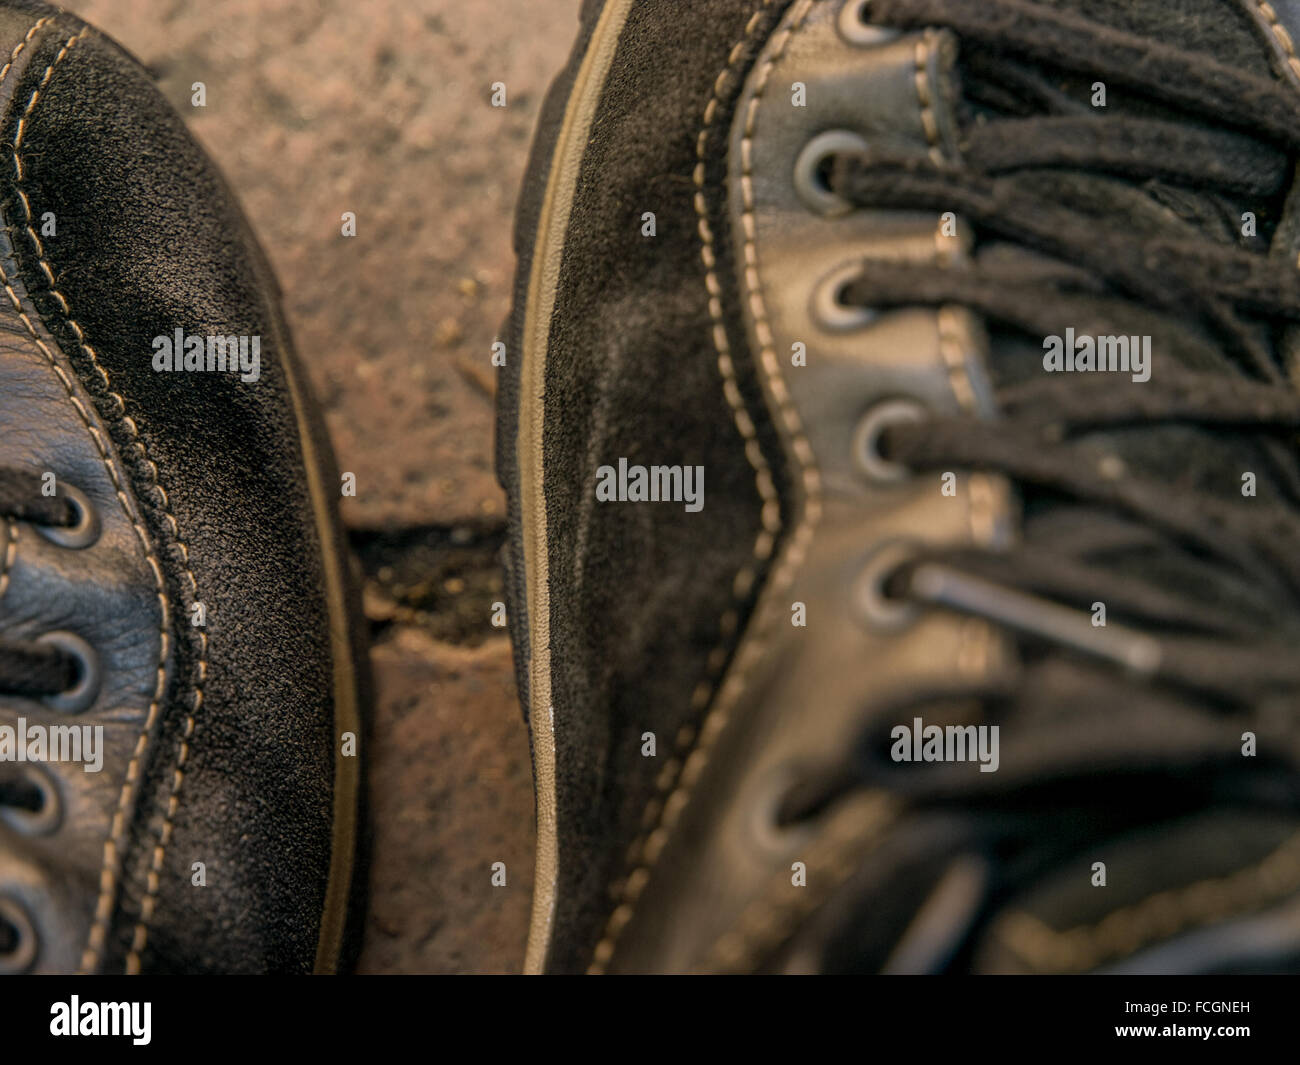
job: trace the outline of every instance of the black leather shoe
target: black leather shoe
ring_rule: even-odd
[[[707,0],[586,3],[579,44],[546,105],[517,226],[520,265],[501,393],[497,464],[511,503],[511,624],[535,761],[540,850],[528,964],[532,971],[1250,971],[1300,968],[1300,751],[1294,726],[1300,677],[1300,471],[1295,446],[1300,201],[1291,181],[1300,144],[1300,7],[1243,0]]]
[[[346,954],[360,802],[360,660],[336,507],[341,485],[286,332],[269,268],[223,180],[135,61],[93,28],[44,4],[18,0],[0,5],[0,657],[0,972],[297,972],[333,970]]]

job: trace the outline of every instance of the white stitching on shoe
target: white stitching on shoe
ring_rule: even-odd
[[[0,71],[0,83],[2,83],[8,75],[13,63],[24,48],[39,31],[52,20],[52,16],[46,16],[36,21],[29,29],[24,37],[14,48],[11,53],[8,61]]]
[[[155,692],[140,736],[135,747],[105,850],[95,917],[80,967],[87,971],[96,967],[102,955],[120,870],[122,844],[127,831],[126,814],[133,807],[143,755],[148,748],[164,690],[170,614],[161,568],[141,524],[131,517],[155,575],[163,611],[158,677]],[[125,414],[125,400],[111,388],[109,378],[79,323],[72,318],[69,302],[56,287],[55,277],[33,226],[29,200],[21,188],[23,176],[21,149],[25,125],[56,68],[76,44],[92,32],[88,25],[67,40],[46,70],[15,130],[13,149],[17,193],[26,212],[26,230],[37,251],[41,267],[80,346],[118,406],[135,447],[148,469],[165,517],[171,529],[194,599],[198,598],[197,585],[189,564],[189,551],[170,508],[169,498],[159,482],[158,470],[139,434],[135,421]],[[200,653],[195,673],[193,706],[187,720],[174,771],[168,807],[148,878],[147,889],[126,962],[126,973],[139,973],[140,958],[147,936],[146,926],[154,911],[159,883],[158,875],[170,836],[196,715],[202,704],[206,670],[207,636],[199,633]],[[6,288],[34,338],[35,332],[23,313],[6,278]],[[90,428],[107,462],[107,452],[96,428]],[[126,506],[126,498],[109,463],[120,501]],[[80,401],[69,392],[80,411]]]
[[[963,329],[953,306],[942,306],[936,313],[940,353],[946,365],[949,386],[959,406],[967,412],[976,413],[978,405],[968,366],[967,331]],[[935,91],[931,84],[929,64],[931,54],[939,38],[938,32],[927,30],[918,41],[914,53],[914,81],[930,158],[937,165],[945,165],[947,158],[939,139],[938,123],[933,106]],[[982,473],[971,473],[968,478],[968,519],[974,543],[990,545],[996,536],[999,495],[993,479]],[[990,660],[993,639],[992,626],[979,619],[968,619],[962,626],[957,658],[960,670],[965,665],[973,672],[981,672]],[[940,230],[935,228],[939,262],[947,267],[953,265],[951,248],[938,237]]]
[[[0,564],[0,598],[4,595],[8,587],[17,546],[19,527],[17,523],[11,519],[6,519],[4,527],[5,531],[6,541],[4,556]],[[0,81],[4,80],[0,76]]]
[[[766,890],[746,906],[731,928],[718,937],[698,972],[752,972],[801,924],[860,869],[862,858],[876,848],[881,834],[897,817],[900,804],[882,791],[863,792],[844,803],[800,856],[806,867],[807,883],[816,887],[792,889],[788,870],[779,871],[770,879]]]
[[[1295,45],[1290,34],[1280,22],[1277,14],[1270,4],[1262,0],[1256,0],[1256,7],[1282,49],[1288,65],[1296,75],[1300,77],[1300,59],[1297,55]]]
[[[966,352],[952,306],[942,306],[937,313],[937,319],[940,353],[946,365],[949,385],[960,406],[965,410],[973,412],[976,408],[974,390],[966,365]]]
[[[931,161],[937,165],[942,165],[945,161],[943,152],[939,144],[937,119],[933,107],[933,92],[930,84],[928,64],[930,55],[937,35],[934,31],[928,30],[917,40],[914,56],[915,67],[914,82],[920,110],[921,123],[927,139]]]
[[[1057,930],[1026,910],[1015,910],[999,920],[993,934],[996,939],[1039,972],[1080,972],[1090,970],[1113,958],[1129,956],[1153,942],[1167,940],[1182,932],[1239,916],[1291,895],[1300,885],[1300,835],[1296,833],[1258,861],[1230,873],[1162,891],[1112,911],[1093,924]]]
[[[675,755],[657,779],[658,795],[647,805],[642,821],[643,833],[629,850],[628,863],[633,869],[624,882],[619,902],[608,920],[602,940],[597,945],[589,972],[601,973],[612,956],[619,936],[632,916],[638,900],[708,758],[709,749],[727,722],[727,712],[743,690],[746,671],[762,652],[761,632],[748,642],[716,697],[712,680],[702,681],[693,694],[692,709],[703,710],[713,702],[698,730],[687,725],[678,733]],[[763,503],[761,532],[756,540],[753,559],[737,574],[732,589],[738,601],[748,596],[756,576],[755,564],[769,559],[781,529],[780,506],[770,470],[758,444],[753,421],[736,384],[735,370],[722,317],[721,292],[704,194],[705,152],[722,97],[761,18],[775,0],[765,0],[748,22],[743,38],[731,49],[727,64],[715,80],[697,141],[696,190],[695,199],[715,346],[725,394],[742,437]],[[801,466],[805,498],[804,513],[770,582],[773,589],[786,586],[801,563],[820,513],[820,478],[813,455],[780,372],[757,278],[750,151],[757,109],[772,69],[812,6],[813,0],[800,0],[791,21],[774,42],[774,52],[762,66],[748,116],[742,150],[745,203],[745,277],[765,374]],[[714,649],[708,663],[711,675],[721,670],[728,656],[725,643]],[[734,606],[722,619],[723,638],[730,638],[740,621]],[[676,786],[665,801],[660,798],[676,781]]]

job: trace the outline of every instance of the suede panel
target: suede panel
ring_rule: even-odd
[[[565,971],[585,969],[612,908],[608,889],[624,874],[625,857],[681,727],[702,716],[690,697],[698,685],[715,680],[736,636],[722,631],[723,615],[735,610],[741,630],[753,596],[737,602],[731,590],[736,574],[751,561],[759,529],[761,497],[723,388],[708,308],[694,196],[696,143],[706,105],[759,3],[743,0],[688,6],[648,1],[633,6],[601,101],[577,186],[550,336],[544,450],[550,562],[552,689],[555,710],[560,863],[556,925],[548,968]],[[595,502],[597,469],[624,458],[631,464],[704,465],[705,503],[700,513],[687,513],[681,503]],[[564,100],[554,95],[544,115],[531,181],[550,152]],[[511,346],[519,342],[528,259],[522,262]],[[769,464],[780,473],[782,460],[769,426],[759,424]],[[746,365],[740,368],[755,419],[766,418]],[[521,207],[520,228],[525,241],[538,212],[536,197]],[[758,32],[735,66],[742,78],[765,35]],[[710,154],[710,183],[720,182],[726,149]],[[767,4],[762,27],[770,31],[786,4]],[[658,757],[642,757],[642,734],[655,732]],[[655,213],[656,236],[641,236],[644,213]],[[740,333],[731,340],[738,363],[749,359]],[[521,593],[511,604],[516,627],[521,624]],[[593,3],[584,12],[588,23],[600,13]],[[510,492],[514,470],[502,468]]]

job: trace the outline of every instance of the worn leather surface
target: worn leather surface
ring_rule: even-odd
[[[5,278],[0,325],[0,465],[40,475],[48,471],[88,496],[100,518],[101,534],[94,544],[81,550],[52,544],[30,525],[14,522],[0,524],[0,635],[27,641],[53,631],[70,631],[84,638],[98,652],[105,680],[95,704],[75,717],[56,712],[38,701],[7,698],[0,708],[0,723],[15,727],[20,717],[32,725],[101,725],[104,729],[104,763],[98,773],[61,762],[43,766],[0,763],[0,773],[40,773],[58,792],[59,817],[35,832],[23,831],[27,821],[0,823],[0,894],[18,893],[40,928],[42,947],[33,971],[70,971],[78,966],[89,935],[105,844],[136,743],[157,690],[159,669],[170,665],[162,635],[162,608],[155,579],[137,529],[141,513],[116,453],[98,445],[107,442],[106,430],[66,359],[41,324],[16,277],[7,234],[0,234],[0,268]]]
[[[49,964],[62,969],[86,944],[77,944],[97,904],[106,823],[118,800],[108,782],[123,775],[123,752],[142,743],[138,792],[129,797],[101,944],[82,959],[92,968],[161,971],[306,971],[314,962],[330,855],[334,772],[333,681],[320,545],[304,477],[300,429],[290,405],[285,363],[292,357],[267,266],[224,182],[137,64],[115,44],[69,15],[23,0],[2,9],[6,58],[23,42],[0,85],[5,104],[1,124],[0,209],[12,238],[15,282],[70,369],[123,472],[128,507],[139,509],[168,603],[168,684],[151,730],[139,720],[158,644],[159,608],[141,543],[129,544],[99,477],[90,443],[61,412],[55,375],[29,373],[32,403],[2,407],[4,460],[39,466],[60,462],[104,505],[106,537],[97,549],[56,559],[49,551],[21,551],[13,585],[0,607],[6,625],[34,628],[67,616],[104,641],[113,668],[101,713],[113,723],[117,755],[93,792],[75,800],[57,840],[65,857]],[[159,374],[152,369],[152,338],[182,328],[188,334],[261,335],[261,377],[255,384],[221,373]],[[4,352],[10,379],[34,359],[29,345],[9,329]],[[33,228],[48,211],[57,219],[57,236],[41,239]],[[191,625],[192,610],[201,601],[207,627]],[[191,883],[197,862],[205,866],[206,887]]]

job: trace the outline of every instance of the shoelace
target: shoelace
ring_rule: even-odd
[[[880,433],[879,455],[913,472],[982,471],[1004,475],[1021,489],[1031,534],[1004,555],[968,549],[918,551],[888,582],[892,596],[988,619],[1022,637],[1022,666],[964,694],[978,721],[1002,724],[1001,769],[979,774],[971,764],[896,765],[889,757],[888,727],[913,708],[959,703],[950,689],[914,692],[874,711],[878,725],[845,761],[803,781],[785,799],[783,822],[814,815],[853,788],[882,785],[916,803],[994,804],[1004,813],[1086,808],[1092,825],[1150,822],[1214,802],[1294,809],[1300,801],[1300,734],[1294,709],[1300,678],[1295,640],[1300,634],[1300,469],[1295,458],[1300,406],[1273,349],[1282,327],[1300,320],[1300,275],[1291,262],[1235,239],[1241,221],[1228,196],[1266,204],[1284,192],[1290,157],[1300,153],[1300,108],[1289,88],[1187,51],[1026,0],[871,0],[866,18],[902,30],[946,26],[963,46],[963,159],[948,164],[868,153],[843,153],[829,166],[828,185],[855,207],[953,212],[972,226],[990,252],[942,266],[867,261],[838,295],[845,304],[878,310],[907,305],[962,305],[1030,347],[1072,325],[1080,335],[1151,335],[1156,362],[1153,379],[1139,384],[1120,374],[1039,376],[999,388],[997,421],[948,416],[890,425]],[[1096,113],[1061,88],[1061,75],[1104,81],[1150,103],[1150,115]],[[1183,471],[1150,473],[1107,443],[1121,437],[1141,457],[1141,439],[1164,432],[1144,454],[1167,450],[1180,432],[1204,452]],[[1225,239],[1164,226],[1160,205],[1169,205]],[[1259,475],[1259,497],[1233,497],[1242,469]],[[1260,757],[1241,758],[1244,731],[1259,734]],[[1111,621],[1095,628],[1087,606],[1105,601]],[[1036,254],[999,255],[998,241]]]
[[[80,665],[65,649],[49,643],[8,639],[0,639],[0,693],[30,698],[57,695],[75,686]],[[39,479],[24,472],[0,468],[0,520],[22,521],[49,527],[69,527],[77,523],[76,507],[62,494],[47,496],[41,493]]]

